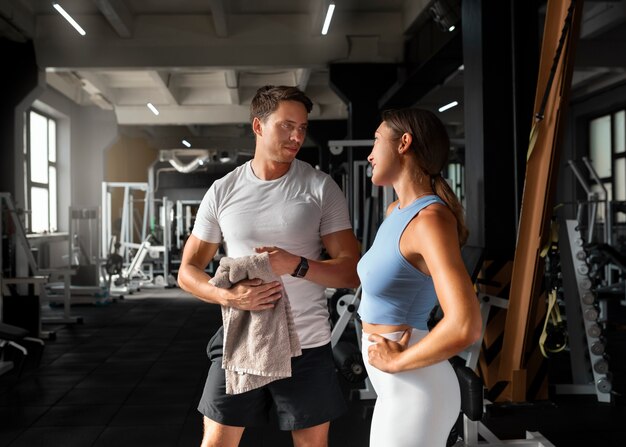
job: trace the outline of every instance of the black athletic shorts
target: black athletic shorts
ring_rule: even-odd
[[[315,426],[335,419],[344,413],[347,407],[338,382],[330,343],[324,346],[303,350],[302,355],[292,358],[292,377],[274,381],[263,387],[235,395],[227,395],[225,391],[225,373],[221,366],[222,361],[223,327],[210,340],[207,350],[211,363],[203,394],[197,409],[208,418],[224,425],[243,427],[262,426],[268,424],[271,408],[275,409],[280,430],[291,431]]]

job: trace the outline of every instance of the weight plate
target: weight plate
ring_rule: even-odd
[[[595,301],[595,296],[592,292],[588,291],[584,293],[583,294],[581,298],[583,303],[587,305],[592,305]]]
[[[589,321],[595,321],[597,320],[599,315],[598,311],[594,308],[590,308],[584,311],[584,318]]]
[[[603,354],[605,350],[605,347],[603,343],[596,341],[591,345],[590,350],[593,354],[599,356]]]
[[[606,378],[602,378],[597,381],[597,387],[600,392],[605,393],[610,393],[612,390],[612,383]]]
[[[593,324],[591,325],[590,325],[587,331],[587,333],[590,337],[594,337],[595,338],[600,337],[602,331],[599,325],[597,324]]]
[[[597,360],[594,364],[593,368],[596,373],[601,374],[605,374],[608,372],[609,368],[608,361],[604,359]]]

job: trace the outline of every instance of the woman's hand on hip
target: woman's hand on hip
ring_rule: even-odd
[[[402,353],[407,349],[411,335],[411,330],[409,329],[404,331],[403,335],[398,342],[390,340],[378,334],[372,334],[367,338],[371,342],[375,342],[368,349],[368,363],[382,371],[389,373],[393,373],[400,372],[399,361]]]

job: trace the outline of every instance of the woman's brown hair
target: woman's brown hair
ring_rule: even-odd
[[[392,131],[395,138],[400,138],[405,132],[412,136],[411,148],[416,157],[418,167],[421,171],[419,175],[426,175],[430,177],[433,190],[447,205],[455,216],[457,223],[457,230],[460,244],[464,245],[467,240],[469,232],[465,224],[463,208],[458,198],[447,182],[442,176],[441,172],[448,160],[450,148],[449,138],[445,127],[439,118],[430,111],[416,108],[403,108],[405,109],[388,110],[383,112],[382,119]]]

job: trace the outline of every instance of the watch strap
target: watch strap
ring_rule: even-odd
[[[308,271],[309,267],[307,258],[301,256],[300,258],[300,262],[291,276],[295,277],[302,278],[305,276]]]

